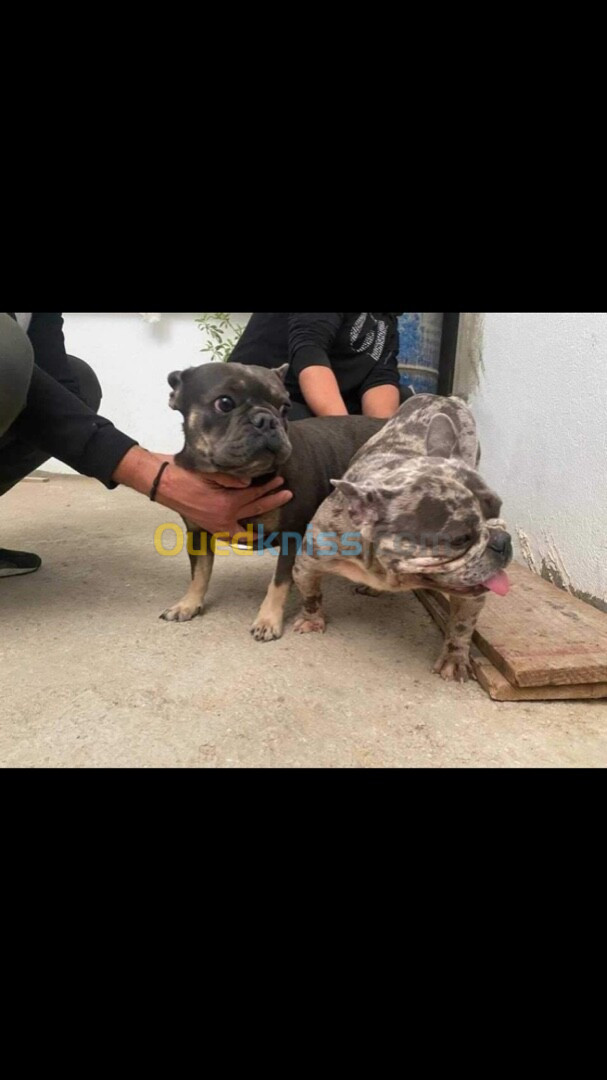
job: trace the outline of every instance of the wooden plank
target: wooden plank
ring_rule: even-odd
[[[479,683],[492,699],[498,701],[541,701],[564,700],[595,700],[607,698],[607,683],[601,683],[537,687],[515,687],[495,668],[491,662],[473,647],[472,664],[474,672]]]
[[[587,684],[553,686],[523,687],[513,686],[499,670],[473,646],[471,650],[471,660],[473,669],[478,682],[493,700],[502,701],[592,700],[607,698],[607,682]],[[447,622],[447,605],[443,597],[439,594],[428,591],[417,591],[416,596],[429,612],[441,630],[445,633]]]

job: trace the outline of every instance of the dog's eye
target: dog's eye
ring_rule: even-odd
[[[457,548],[469,546],[473,538],[471,534],[465,534],[467,535],[457,537],[452,539],[451,542],[452,545]]]
[[[215,401],[215,410],[225,414],[232,411],[237,407],[235,402],[230,396],[223,396]]]

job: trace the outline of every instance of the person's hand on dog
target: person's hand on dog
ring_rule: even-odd
[[[278,491],[284,484],[283,478],[278,477],[261,487],[254,488],[248,481],[219,474],[208,475],[192,473],[173,465],[164,474],[156,501],[179,512],[185,520],[197,523],[209,534],[228,533],[230,537],[243,532],[242,523],[285,505],[294,497],[289,491]]]
[[[260,487],[252,487],[249,481],[220,474],[205,475],[185,470],[174,464],[174,456],[148,452],[140,447],[134,447],[123,459],[112,477],[115,482],[132,488],[143,494],[149,494],[162,463],[168,461],[171,465],[163,473],[155,501],[172,510],[211,534],[227,533],[230,537],[243,532],[242,522],[286,505],[294,497],[290,491],[278,491],[285,482],[280,476]]]

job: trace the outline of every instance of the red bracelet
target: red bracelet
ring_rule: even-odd
[[[157,495],[159,486],[163,475],[165,470],[172,463],[169,461],[165,461],[161,467],[150,492],[150,501],[155,502]]]

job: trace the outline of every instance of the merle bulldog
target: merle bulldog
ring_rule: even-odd
[[[477,473],[480,451],[474,418],[466,404],[459,399],[420,395],[408,400],[394,417],[356,453],[343,479],[334,479],[334,492],[326,499],[312,520],[313,539],[295,562],[294,577],[304,601],[303,611],[294,628],[301,633],[325,630],[320,581],[324,573],[336,574],[376,591],[436,590],[450,597],[450,618],[444,648],[434,670],[444,678],[465,681],[470,675],[470,647],[474,630],[488,592],[506,596],[510,586],[505,568],[512,559],[512,541],[500,516],[501,501]],[[352,543],[354,533],[360,538],[357,546]]]
[[[298,537],[302,537],[320,505],[332,492],[332,479],[343,475],[356,451],[386,422],[358,416],[308,419],[288,425],[289,397],[284,384],[289,365],[274,370],[234,363],[230,364],[208,364],[169,375],[171,389],[170,406],[184,415],[185,447],[175,460],[183,468],[208,474],[221,473],[246,478],[259,485],[280,474],[294,495],[293,501],[277,511],[241,525],[264,529],[280,552],[274,578],[251,632],[256,640],[264,643],[282,636],[285,604],[292,584],[292,573],[299,546]],[[197,538],[190,546],[191,586],[184,597],[160,616],[168,621],[186,622],[201,614],[212,574],[215,549],[197,527],[186,521],[186,529]]]

